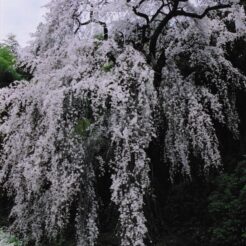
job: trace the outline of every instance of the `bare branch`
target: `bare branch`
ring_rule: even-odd
[[[90,19],[87,21],[82,23],[79,19],[79,17],[81,13],[78,15],[77,16],[74,12],[73,16],[78,23],[78,27],[76,29],[74,33],[76,34],[79,30],[81,26],[90,24],[91,23],[96,23],[102,26],[103,27],[104,35],[104,40],[107,40],[108,38],[108,29],[106,23],[98,20],[95,20],[93,15],[94,13],[92,9],[90,12]],[[93,5],[90,6],[93,8]]]
[[[77,17],[76,20],[78,22],[78,26],[74,32],[76,34],[79,30],[81,26],[86,25],[92,22],[90,21],[92,20],[89,20],[85,22],[81,23],[79,19]]]
[[[138,12],[136,7],[133,7],[133,11],[136,15],[145,19],[148,26],[149,22],[149,18],[148,15],[145,14],[141,12]]]
[[[141,0],[136,6],[132,7],[133,11],[136,15],[145,19],[146,21],[147,26],[149,23],[149,19],[148,15],[138,11],[137,9],[147,0]],[[128,0],[127,2],[129,2]]]
[[[167,2],[165,5],[164,1],[162,1],[163,3],[162,4],[153,16],[152,15],[151,22],[154,21],[157,16],[161,13],[163,13],[162,10],[164,7],[169,5]]]

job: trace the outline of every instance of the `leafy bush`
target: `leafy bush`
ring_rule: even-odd
[[[3,246],[21,246],[22,244],[16,237],[4,232],[1,228],[0,230],[0,245]]]
[[[246,245],[246,179],[246,156],[243,161],[239,162],[237,166],[233,172],[228,174],[224,174],[217,178],[215,182],[215,191],[210,195],[209,200],[209,213],[211,217],[212,224],[210,228],[211,238],[211,245],[224,245],[222,246],[230,245],[237,246],[242,245]]]
[[[106,63],[102,66],[102,68],[104,72],[110,72],[111,68],[112,69],[114,65],[115,64],[111,61]]]
[[[74,128],[75,133],[83,137],[87,135],[91,124],[90,120],[86,118],[83,118],[79,120],[75,126],[75,130]]]

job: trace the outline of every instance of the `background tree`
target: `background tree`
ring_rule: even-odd
[[[1,48],[0,46],[0,86],[1,88],[6,86],[8,85],[15,80],[20,80],[21,78],[20,74],[16,71],[15,64],[16,63],[15,60],[16,60],[14,55],[6,46],[2,46]]]
[[[27,69],[22,65],[21,67],[18,61],[19,57],[19,53],[18,51],[20,48],[18,43],[16,40],[15,35],[11,34],[9,34],[6,40],[3,41],[0,45],[0,88],[2,88],[10,85],[13,81],[24,79],[29,80],[31,79],[31,75]]]

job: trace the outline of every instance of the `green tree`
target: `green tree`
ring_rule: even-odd
[[[16,61],[15,55],[11,52],[9,48],[5,46],[1,46],[3,47],[0,47],[0,88],[7,86],[12,82],[16,80],[20,80],[21,79],[21,75],[16,71],[16,65],[15,67]]]
[[[246,206],[245,208],[246,200],[246,159],[244,156],[244,160],[238,163],[238,164],[234,171],[230,173],[226,173],[217,178],[215,182],[215,189],[211,194],[209,198],[209,205],[208,210],[211,218],[212,224],[210,228],[211,238],[211,245],[217,246],[221,245],[225,246],[230,245],[237,246],[246,245]]]

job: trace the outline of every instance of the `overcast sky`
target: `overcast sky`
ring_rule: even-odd
[[[6,38],[7,34],[11,33],[16,35],[18,42],[23,46],[27,44],[28,40],[30,40],[30,33],[34,32],[38,24],[42,21],[42,17],[45,12],[45,8],[41,7],[46,4],[50,0],[0,0],[0,41]]]

